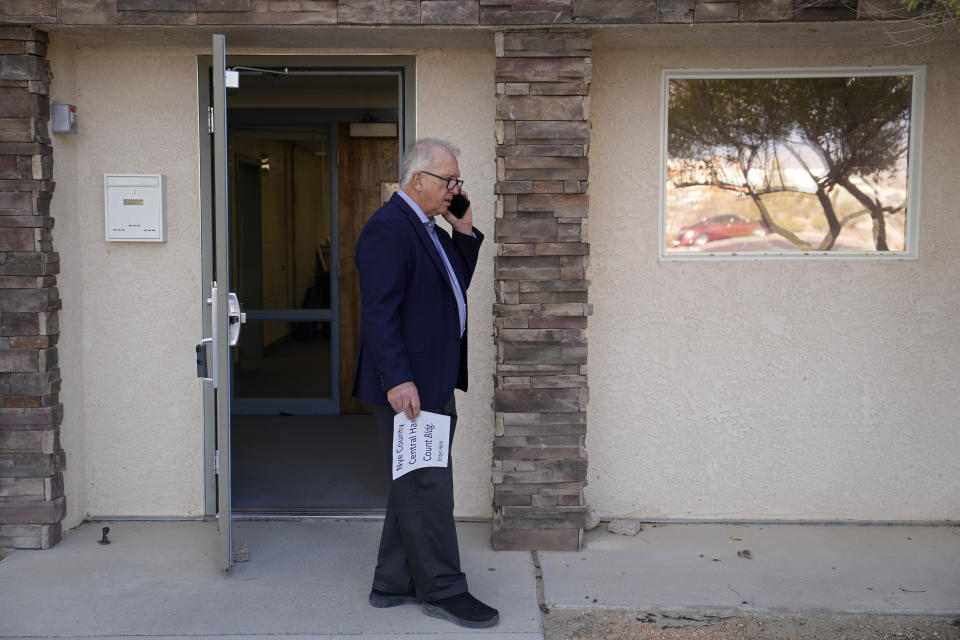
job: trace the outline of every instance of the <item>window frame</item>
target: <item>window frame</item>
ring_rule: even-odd
[[[663,69],[661,73],[660,104],[660,156],[658,218],[658,256],[660,262],[730,260],[915,260],[919,258],[918,232],[919,223],[924,104],[926,67],[922,65],[892,65],[884,66],[791,67],[785,68]],[[671,80],[700,80],[790,78],[868,77],[893,76],[912,76],[911,105],[906,178],[906,196],[905,246],[902,251],[810,251],[742,252],[707,251],[697,252],[670,252],[667,248],[666,226],[667,222],[666,201],[668,148],[669,85]]]

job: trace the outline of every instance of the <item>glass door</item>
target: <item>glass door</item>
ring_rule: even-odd
[[[231,276],[247,313],[247,324],[233,357],[233,411],[242,414],[300,414],[339,413],[339,328],[337,304],[337,231],[332,204],[331,134],[329,128],[284,129],[273,125],[254,126],[230,127],[229,149],[231,184]]]

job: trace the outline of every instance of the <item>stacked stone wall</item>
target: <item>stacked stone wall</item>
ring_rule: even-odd
[[[583,492],[586,483],[587,319],[589,315],[587,269],[589,102],[591,38],[583,31],[509,31],[496,34],[497,148],[497,189],[494,328],[497,353],[494,403],[496,426],[493,479],[495,510],[493,545],[499,549],[579,549],[587,513]]]
[[[706,23],[789,22],[903,19],[908,12],[893,0],[1,0],[0,5],[0,22],[46,25],[150,25],[173,26],[224,25],[483,25],[506,27],[521,25],[568,25]]]
[[[60,374],[57,355],[59,295],[55,276],[59,271],[59,257],[52,247],[50,201],[54,185],[52,178],[52,150],[48,132],[50,71],[46,53],[47,35],[26,26],[0,26],[0,555],[12,548],[49,548],[60,539],[65,503],[63,482],[64,456],[58,439],[63,407],[59,402]]]

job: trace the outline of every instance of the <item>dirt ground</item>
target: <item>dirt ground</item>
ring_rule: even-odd
[[[545,640],[878,640],[885,639],[908,640],[960,640],[960,617],[898,615],[894,616],[831,614],[752,614],[741,612],[670,612],[590,610],[582,611],[552,610],[542,615]]]

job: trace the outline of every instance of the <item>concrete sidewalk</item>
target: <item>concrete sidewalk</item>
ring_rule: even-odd
[[[542,603],[555,609],[622,608],[657,610],[713,609],[763,611],[960,614],[960,527],[764,525],[648,525],[635,538],[607,533],[604,525],[587,534],[582,552],[494,552],[489,548],[489,524],[460,523],[461,560],[473,593],[501,610],[501,624],[489,630],[468,630],[425,616],[414,605],[380,610],[366,604],[381,523],[373,521],[321,521],[293,522],[237,521],[234,539],[247,544],[251,558],[225,575],[216,569],[216,524],[211,522],[123,522],[86,524],[69,533],[57,547],[48,551],[17,551],[0,562],[0,637],[267,637],[364,637],[383,640],[422,635],[435,639],[476,637],[542,639],[536,563],[542,571]],[[110,525],[112,545],[99,546],[100,527]]]
[[[539,552],[546,603],[555,608],[583,607],[663,610],[708,609],[754,612],[830,612],[843,613],[949,615],[960,613],[960,526],[749,525],[644,525],[644,530],[633,537],[609,534],[604,525],[586,533],[584,552],[564,554],[553,552]]]

